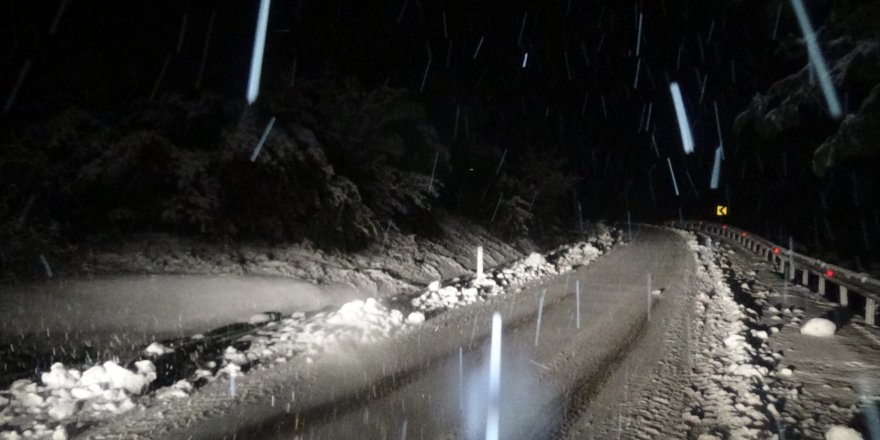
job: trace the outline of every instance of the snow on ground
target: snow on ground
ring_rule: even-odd
[[[772,389],[782,421],[777,428],[787,438],[869,438],[865,412],[877,411],[877,392],[880,388],[880,342],[877,328],[867,325],[860,315],[853,315],[853,311],[833,303],[835,290],[829,286],[829,296],[825,298],[803,287],[786,283],[773,266],[755,258],[753,254],[737,246],[738,252],[729,254],[731,269],[739,275],[739,285],[744,293],[754,299],[757,309],[762,311],[759,325],[769,330],[768,346],[776,359],[777,385]],[[811,329],[803,330],[811,322],[824,322],[825,337],[810,335]]]
[[[700,245],[692,241],[699,268],[699,283],[689,327],[679,329],[665,342],[667,355],[642,374],[628,374],[624,400],[611,422],[603,419],[593,431],[630,438],[755,439],[817,439],[868,438],[868,413],[877,411],[876,390],[880,389],[880,338],[875,327],[867,326],[861,317],[802,287],[786,283],[772,265],[760,260],[748,250],[725,242]],[[683,352],[675,346],[683,339],[690,341]],[[678,397],[682,389],[687,393],[684,398]]]
[[[276,321],[270,314],[259,313],[250,317],[249,323],[261,326],[228,346],[217,361],[208,361],[188,378],[158,389],[145,398],[140,396],[156,378],[156,368],[151,360],[171,352],[175,349],[160,343],[152,343],[143,350],[144,358],[125,368],[114,361],[90,366],[84,371],[57,363],[36,382],[24,379],[17,381],[8,389],[0,392],[0,440],[21,438],[67,439],[69,430],[80,431],[84,427],[108,421],[119,414],[135,410],[143,410],[151,404],[189,396],[200,385],[222,378],[231,379],[230,393],[234,393],[234,378],[252,368],[267,368],[273,364],[286,362],[295,356],[304,356],[308,362],[325,351],[338,349],[348,343],[369,344],[386,338],[411,326],[418,326],[426,319],[423,311],[437,313],[443,309],[483,300],[489,295],[500,295],[512,291],[508,288],[536,281],[543,276],[559,274],[589,263],[603,253],[596,246],[608,248],[615,243],[608,231],[590,241],[563,246],[545,255],[533,254],[506,267],[492,270],[489,276],[470,280],[467,288],[459,279],[443,288],[439,280],[431,283],[427,292],[412,301],[416,310],[405,316],[401,311],[387,307],[374,298],[351,301],[334,311],[323,311],[309,314],[298,312]],[[455,294],[448,294],[440,307],[433,300],[444,289]],[[189,340],[199,340],[203,335],[194,335]]]
[[[543,277],[565,273],[577,267],[586,265],[604,253],[588,241],[569,245],[563,245],[545,255],[533,253],[526,258],[515,262],[507,267],[494,270],[482,277],[467,279],[454,278],[450,284],[442,287],[439,281],[432,282],[424,293],[412,300],[412,306],[423,312],[432,312],[460,307],[484,300],[488,297],[504,293],[510,289],[535,281]],[[610,236],[603,236],[599,238],[605,242],[604,247],[610,247]]]
[[[786,373],[780,363],[783,355],[771,349],[768,342],[775,333],[773,328],[760,323],[760,308],[741,293],[747,289],[757,297],[766,296],[767,292],[756,290],[731,270],[730,255],[724,245],[703,241],[701,245],[693,234],[685,234],[698,268],[687,292],[673,296],[657,314],[663,325],[651,323],[648,330],[655,332],[645,336],[646,343],[636,347],[609,381],[614,388],[600,398],[606,407],[590,409],[597,416],[594,424],[582,423],[578,428],[581,434],[590,433],[595,438],[619,437],[645,439],[663,438],[716,439],[776,439],[781,417],[779,413],[797,387],[782,383],[780,378]],[[789,320],[797,319],[802,310],[790,309],[787,315]]]
[[[684,417],[691,427],[691,434],[705,440],[716,438],[761,439],[775,438],[774,427],[778,418],[776,406],[778,399],[769,392],[774,383],[775,372],[770,368],[779,362],[766,345],[767,333],[757,329],[757,312],[737,302],[724,272],[729,266],[726,255],[717,255],[715,245],[699,245],[693,240],[691,245],[699,264],[698,275],[704,285],[695,298],[693,330],[695,336],[691,366],[692,376],[691,409]]]

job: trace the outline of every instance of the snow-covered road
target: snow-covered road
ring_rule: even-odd
[[[294,359],[289,363],[243,376],[236,381],[237,399],[229,396],[228,383],[220,381],[207,385],[187,403],[187,412],[200,414],[166,428],[161,438],[253,438],[401,438],[405,431],[413,435],[422,433],[433,438],[481,438],[485,424],[484,365],[491,313],[500,311],[504,319],[501,414],[502,438],[541,438],[562,432],[638,335],[647,317],[648,291],[647,277],[650,272],[654,288],[665,289],[660,301],[685,289],[695,264],[686,243],[679,234],[649,227],[638,232],[632,244],[618,246],[590,265],[530,287],[518,294],[501,296],[471,306],[448,311],[401,335],[370,345],[343,345],[315,359]],[[545,292],[540,335],[535,347],[539,297]],[[174,409],[152,409],[164,417]],[[578,287],[581,328],[577,328]]]

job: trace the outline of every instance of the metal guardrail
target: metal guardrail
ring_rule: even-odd
[[[731,226],[708,222],[684,221],[686,222],[667,222],[667,226],[706,233],[733,241],[757,254],[761,259],[773,263],[778,272],[792,281],[811,289],[824,296],[830,285],[837,286],[840,306],[850,307],[850,294],[860,295],[865,300],[864,317],[867,324],[875,326],[877,310],[877,305],[880,300],[880,281],[863,273],[859,273],[795,252],[791,249]],[[817,280],[815,286],[811,282],[812,278]]]

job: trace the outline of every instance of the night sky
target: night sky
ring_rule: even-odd
[[[584,0],[447,2],[427,0],[364,1],[277,1],[272,2],[260,98],[253,107],[268,119],[267,97],[278,96],[298,80],[353,81],[366,90],[384,85],[411,91],[451,154],[445,172],[447,205],[455,205],[455,179],[468,179],[467,172],[491,174],[505,154],[512,173],[527,161],[525,145],[540,145],[539,152],[560,158],[566,169],[582,179],[571,191],[571,213],[581,204],[584,217],[621,220],[629,210],[637,221],[661,221],[679,217],[712,219],[716,203],[730,204],[731,222],[770,235],[814,236],[814,220],[801,214],[819,205],[818,191],[830,192],[848,177],[819,179],[811,173],[812,149],[822,142],[779,145],[773,150],[759,150],[735,138],[733,122],[757,93],[763,93],[776,81],[803,68],[808,59],[797,41],[801,34],[788,1],[674,1],[624,2]],[[4,139],[14,139],[22,129],[71,107],[83,108],[107,122],[120,118],[134,102],[169,93],[192,99],[211,93],[242,112],[259,1],[68,1],[8,2],[0,19],[0,82],[4,103],[29,60],[33,61],[9,110],[0,118]],[[680,84],[696,142],[696,154],[684,156],[668,84],[674,81]],[[720,190],[709,189],[714,151],[722,140],[725,153]],[[807,2],[816,28],[828,21],[831,2]],[[827,136],[836,122],[819,113],[813,126],[816,136]],[[674,165],[680,196],[674,194],[666,158]],[[844,98],[845,112],[856,108]],[[204,55],[204,74],[197,82]]]

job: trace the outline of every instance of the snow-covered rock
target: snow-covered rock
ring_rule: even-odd
[[[532,253],[523,261],[523,265],[529,268],[529,269],[536,270],[547,263],[546,259],[539,253]]]
[[[79,378],[74,374],[65,368],[63,364],[59,363],[54,363],[50,368],[50,372],[42,373],[41,380],[45,386],[51,389],[60,388],[69,388],[74,386]]]
[[[160,356],[174,351],[170,348],[160,343],[156,342],[152,342],[144,351],[145,354],[149,355],[153,355]]]
[[[83,386],[87,387],[93,385],[103,385],[109,383],[110,379],[102,365],[96,365],[83,372],[80,383]]]
[[[120,366],[112,361],[106,361],[103,365],[106,372],[110,379],[110,382],[115,389],[122,389],[131,394],[137,395],[144,391],[151,381],[147,379],[144,375],[137,374],[127,369]]]
[[[803,325],[800,330],[801,334],[816,337],[829,337],[834,335],[836,331],[836,325],[830,320],[822,318],[812,318]]]
[[[407,323],[413,325],[417,325],[423,323],[425,320],[425,316],[423,313],[419,312],[413,312],[408,315],[407,319]]]
[[[825,440],[862,440],[863,438],[859,432],[851,428],[839,425],[835,425],[828,429],[825,434]]]
[[[66,400],[64,401],[60,401],[54,404],[49,408],[48,412],[49,416],[57,420],[61,420],[67,418],[71,416],[75,413],[76,409],[76,405],[75,401]]]

